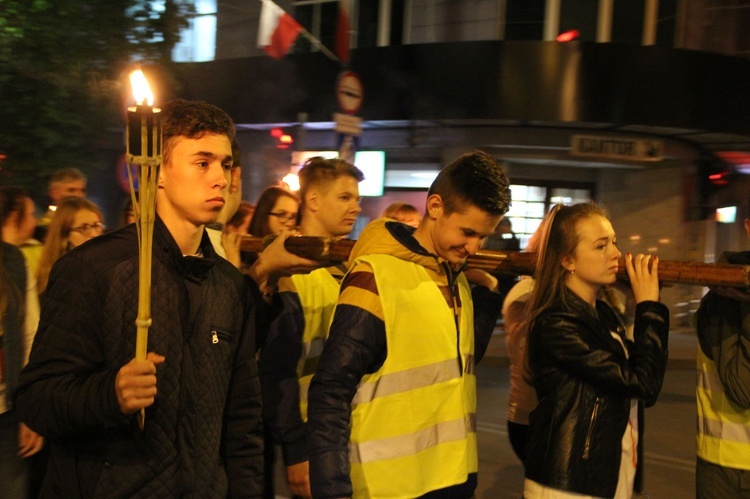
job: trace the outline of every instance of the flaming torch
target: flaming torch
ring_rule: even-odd
[[[137,334],[136,339],[135,356],[136,360],[145,360],[147,355],[148,331],[151,324],[151,291],[152,247],[156,197],[158,167],[162,160],[162,144],[161,109],[153,107],[154,98],[143,72],[139,69],[130,74],[130,78],[136,105],[127,109],[127,162],[131,165],[138,165],[138,196],[135,189],[130,166],[128,171],[139,244],[139,270],[138,309],[136,321]],[[145,421],[145,410],[141,409],[138,426],[143,430]]]

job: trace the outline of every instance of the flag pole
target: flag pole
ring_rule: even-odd
[[[343,63],[343,61],[322,44],[323,43],[303,27],[300,27],[300,34],[306,38],[325,55],[330,59],[335,62]]]
[[[300,34],[310,41],[311,44],[317,48],[332,61],[342,63],[343,61],[326,47],[322,43],[322,42],[295,20],[292,21],[298,26],[299,26]],[[290,17],[289,13],[276,4],[272,1],[263,0],[259,0],[264,10],[267,3],[272,5],[274,8]],[[263,20],[263,9],[261,11],[261,27]]]

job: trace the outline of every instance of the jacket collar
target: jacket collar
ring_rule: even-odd
[[[431,253],[420,244],[413,235],[416,229],[400,222],[386,222],[385,226],[394,238],[409,250],[416,254],[436,260],[449,269],[452,273],[457,275],[467,267],[469,261],[465,261],[457,268],[452,268],[448,262],[441,259],[436,255]]]
[[[575,293],[566,288],[564,300],[569,310],[580,317],[591,329],[602,335],[603,339],[612,340],[611,336],[611,332],[615,332],[621,336],[623,341],[626,339],[625,326],[609,304],[601,300],[596,300],[596,307],[591,307],[588,303]]]
[[[157,215],[155,221],[153,247],[156,257],[183,277],[198,284],[202,283],[207,277],[209,272],[217,262],[218,257],[204,228],[199,248],[202,256],[183,256],[179,247],[161,218]]]

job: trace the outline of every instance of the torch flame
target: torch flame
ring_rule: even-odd
[[[154,95],[150,88],[143,72],[139,69],[134,71],[130,75],[130,79],[134,97],[137,105],[144,105],[153,106],[154,100]]]

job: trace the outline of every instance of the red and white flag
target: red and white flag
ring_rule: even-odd
[[[270,0],[262,0],[262,5],[258,37],[258,46],[271,56],[275,58],[282,58],[288,53],[303,27],[298,23],[280,7]]]
[[[339,0],[337,27],[335,45],[335,50],[336,54],[342,62],[348,62],[350,55],[350,33],[349,14],[350,10],[349,5],[349,0]]]

